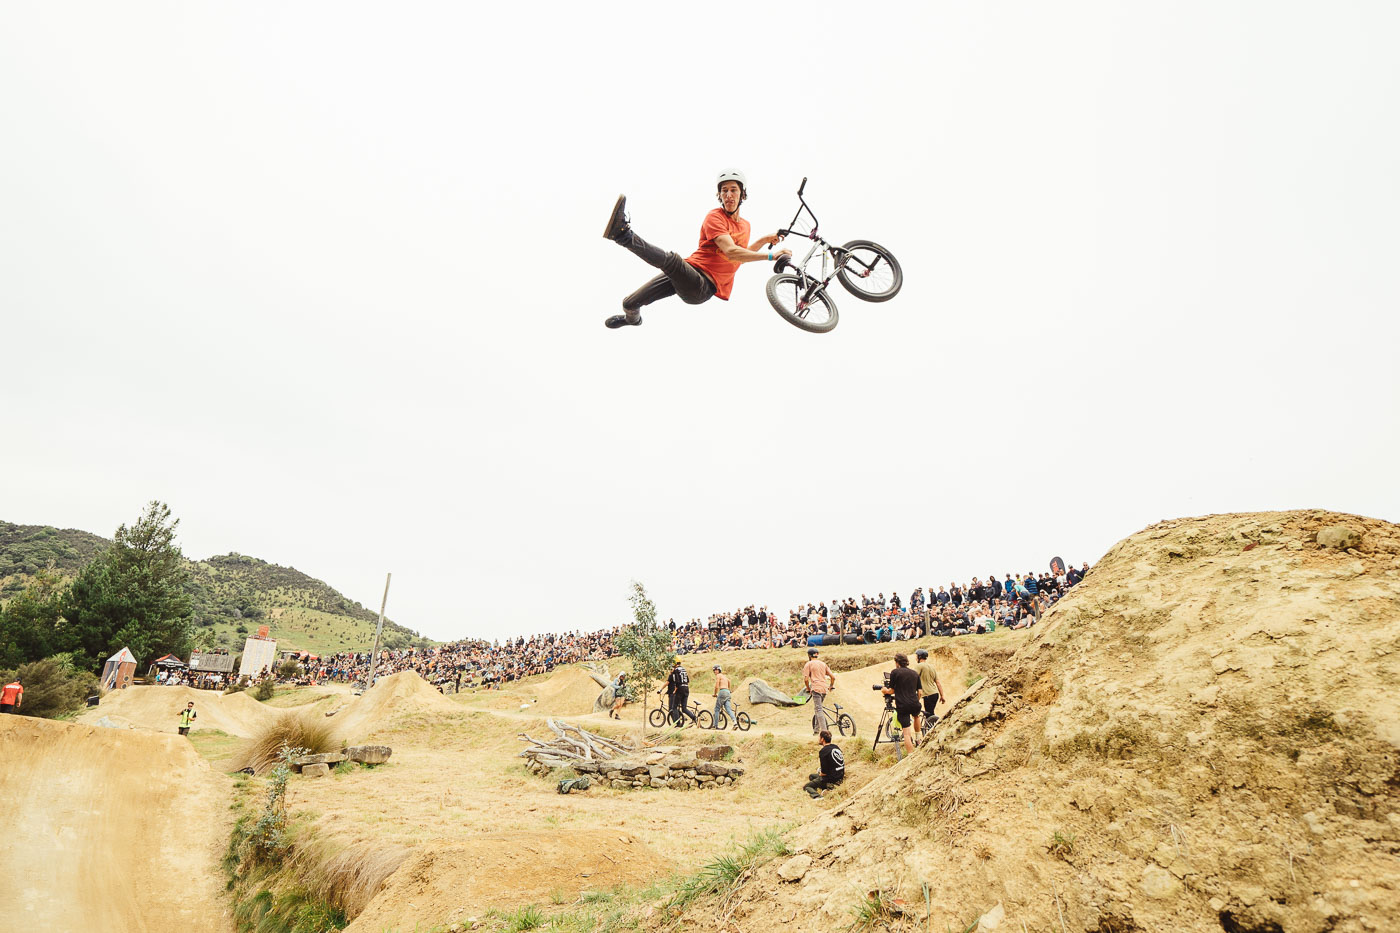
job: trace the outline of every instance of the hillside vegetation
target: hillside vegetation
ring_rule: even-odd
[[[240,649],[246,636],[266,623],[281,647],[323,653],[347,650],[366,650],[373,638],[378,613],[349,599],[328,584],[299,571],[240,554],[232,553],[186,563],[190,574],[189,592],[194,606],[194,644],[198,647],[224,647]],[[51,566],[65,581],[74,579],[85,564],[112,542],[108,539],[82,530],[0,522],[0,603],[16,597],[41,569]],[[431,643],[416,632],[386,619],[384,641],[390,647]]]

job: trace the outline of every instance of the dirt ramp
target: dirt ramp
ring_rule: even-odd
[[[592,712],[594,702],[603,689],[585,672],[576,668],[564,668],[557,671],[535,689],[534,694],[538,701],[539,712],[544,715],[559,715],[578,716]]]
[[[384,930],[421,928],[426,929],[462,921],[492,908],[508,909],[517,905],[546,904],[561,892],[571,902],[583,891],[606,890],[617,884],[643,884],[668,868],[654,850],[624,831],[587,830],[577,831],[559,830],[550,832],[516,832],[485,834],[465,840],[469,845],[415,852],[395,871],[366,908],[346,929],[346,933],[379,933]]]
[[[438,690],[413,671],[404,671],[387,677],[379,678],[371,689],[351,703],[331,720],[337,732],[353,743],[367,737],[396,718],[408,714],[462,715],[463,708],[444,697]]]
[[[1160,523],[1119,543],[1032,631],[1032,637],[949,710],[930,743],[827,814],[793,831],[788,842],[811,861],[799,886],[783,882],[776,862],[727,905],[741,929],[776,929],[795,911],[811,915],[813,928],[840,928],[873,888],[915,907],[916,928],[963,929],[991,911],[999,929],[1229,933],[1344,933],[1400,929],[1400,689],[1400,525],[1336,513],[1296,512],[1213,516]]]
[[[0,910],[6,929],[58,933],[79,930],[230,932],[234,927],[225,914],[218,857],[229,836],[229,810],[223,785],[182,737],[6,716],[0,718],[0,824],[14,854],[0,873]]]
[[[93,723],[105,716],[114,722],[145,730],[173,733],[177,731],[179,714],[189,701],[194,701],[197,714],[193,729],[216,729],[231,735],[246,737],[254,735],[278,716],[279,711],[263,705],[245,692],[224,695],[216,691],[197,690],[186,686],[134,686],[108,693],[97,707],[84,711],[78,722]]]

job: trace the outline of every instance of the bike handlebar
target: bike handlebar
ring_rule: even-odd
[[[805,184],[807,183],[807,177],[804,176],[797,192],[800,198],[805,188]]]

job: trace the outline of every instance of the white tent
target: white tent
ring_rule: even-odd
[[[134,676],[137,660],[126,646],[118,652],[109,658],[104,665],[100,682],[101,686],[109,690],[122,688],[131,684]]]

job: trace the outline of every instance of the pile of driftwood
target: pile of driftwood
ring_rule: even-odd
[[[568,723],[548,718],[546,724],[556,737],[551,741],[542,741],[522,732],[519,737],[530,745],[518,755],[526,759],[532,770],[547,770],[553,768],[568,767],[578,761],[604,761],[633,754],[636,750]]]

